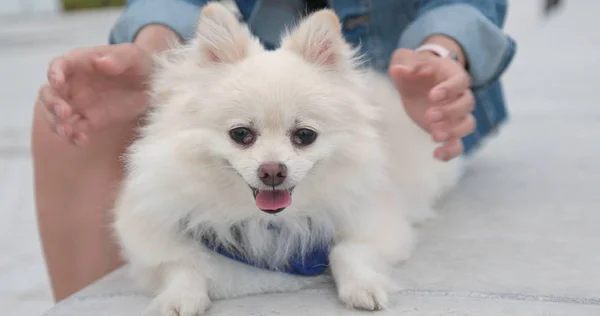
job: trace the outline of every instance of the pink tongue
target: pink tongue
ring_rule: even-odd
[[[276,210],[287,207],[291,205],[291,196],[288,190],[260,190],[256,196],[256,204],[259,209],[264,210]]]

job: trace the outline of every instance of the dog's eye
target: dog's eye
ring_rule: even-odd
[[[311,144],[315,141],[317,137],[317,133],[313,130],[307,129],[303,128],[305,129],[300,129],[295,132],[292,138],[293,143],[299,146],[307,146]]]
[[[243,145],[249,145],[253,143],[254,139],[255,138],[253,133],[250,129],[243,127],[238,127],[240,128],[235,128],[231,130],[229,134],[230,134],[231,139],[237,143]]]

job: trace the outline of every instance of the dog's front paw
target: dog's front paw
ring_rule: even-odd
[[[356,309],[374,311],[384,309],[388,301],[388,292],[395,288],[386,276],[369,270],[361,271],[353,275],[349,275],[341,280],[336,280],[338,291],[338,295],[341,301],[348,307]]]
[[[161,316],[202,316],[211,303],[207,293],[204,291],[190,291],[190,289],[169,289],[159,294],[152,302],[147,311],[147,316],[149,311],[150,312],[160,311]]]

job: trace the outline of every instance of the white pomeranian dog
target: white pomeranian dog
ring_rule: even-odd
[[[203,9],[195,40],[157,57],[157,68],[151,86],[153,101],[144,127],[126,155],[127,173],[115,206],[115,229],[126,259],[135,275],[155,296],[150,308],[160,310],[163,315],[193,316],[203,314],[212,300],[256,293],[291,291],[333,279],[340,301],[351,308],[373,310],[385,308],[389,292],[396,288],[388,270],[410,255],[414,242],[412,225],[431,216],[434,200],[456,181],[460,172],[457,158],[451,162],[437,162],[432,155],[436,143],[406,115],[398,93],[387,76],[360,67],[356,50],[344,42],[338,17],[331,10],[321,10],[303,19],[297,27],[284,35],[279,49],[267,52],[226,7],[212,2]]]

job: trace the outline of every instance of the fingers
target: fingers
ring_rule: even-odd
[[[56,92],[49,84],[45,84],[40,88],[38,97],[44,109],[46,114],[46,118],[55,132],[60,136],[63,137],[65,136],[65,131],[62,125],[66,123],[66,118],[69,111],[67,106],[65,106],[64,101],[58,96]]]
[[[473,94],[468,90],[464,92],[455,100],[446,105],[442,106],[443,111],[445,116],[451,119],[455,119],[463,116],[473,111],[475,106],[475,100]]]
[[[56,84],[64,83],[65,79],[66,64],[63,56],[60,56],[53,59],[50,63],[48,69],[47,77],[49,82],[54,86]]]
[[[435,124],[432,128],[432,137],[434,141],[444,143],[434,151],[434,157],[441,160],[446,161],[454,158],[462,153],[463,147],[461,139],[474,131],[476,127],[476,121],[472,114],[468,114],[460,119],[452,122],[443,122]]]
[[[87,131],[88,121],[84,118],[78,115],[79,114],[74,114],[67,122],[58,126],[58,134],[63,137],[68,141],[75,145],[81,146],[85,144],[88,139],[85,133]]]
[[[410,66],[415,64],[419,61],[422,60],[422,55],[419,54],[413,50],[407,49],[399,49],[394,52],[390,64],[393,65],[399,65]]]
[[[461,154],[463,150],[462,138],[472,133],[475,129],[476,123],[472,113],[475,102],[470,88],[471,84],[470,76],[459,64],[449,59],[434,57],[426,52],[420,53],[405,49],[398,49],[393,55],[390,63],[389,74],[394,81],[401,94],[411,94],[410,103],[406,107],[413,106],[412,113],[418,113],[416,106],[423,106],[423,121],[419,125],[430,132],[434,141],[442,144],[434,152],[434,156],[441,160],[447,161]],[[403,85],[408,82],[414,83],[407,89],[403,89]]]
[[[90,121],[77,115],[75,119],[71,121],[71,125],[72,125],[74,130],[78,132],[76,133],[83,134],[88,133],[91,129],[91,125]]]
[[[443,120],[449,120],[454,121],[472,112],[475,105],[475,101],[473,95],[470,90],[465,91],[458,98],[444,105],[434,106],[425,112],[425,121],[429,124],[433,124]]]
[[[86,134],[77,132],[73,134],[72,139],[73,144],[78,145],[76,146],[81,146],[85,145],[88,141],[88,138]]]
[[[395,79],[404,76],[428,76],[433,75],[435,69],[428,63],[427,58],[421,54],[417,53],[414,51],[406,49],[398,49],[393,55],[389,69],[390,76]]]
[[[123,63],[117,60],[112,56],[102,56],[95,59],[94,62],[97,69],[102,73],[115,76],[123,73],[126,69],[123,64]]]
[[[470,114],[466,116],[455,125],[452,128],[450,132],[450,137],[461,138],[471,134],[476,128],[476,121],[473,115]]]
[[[451,160],[461,154],[463,150],[462,138],[472,133],[476,127],[476,121],[472,114],[475,105],[475,101],[473,95],[470,90],[466,90],[455,99],[445,105],[435,106],[431,107],[425,114],[425,121],[429,124],[433,140],[444,144],[434,151],[434,157],[440,160],[445,161]]]
[[[437,142],[445,142],[451,139],[456,138],[461,138],[466,136],[470,134],[475,130],[476,126],[476,121],[473,115],[469,114],[455,121],[443,121],[439,123],[435,124],[431,127],[431,132],[433,140]]]
[[[466,72],[462,71],[458,72],[446,80],[434,87],[431,91],[429,95],[430,100],[434,102],[438,102],[443,101],[446,99],[454,98],[458,96],[470,88],[471,84],[469,75]]]
[[[69,69],[67,59],[63,56],[55,58],[50,62],[48,69],[47,76],[48,81],[53,89],[57,92],[64,97],[66,97],[68,92],[66,81],[67,73]]]
[[[396,81],[404,77],[413,76],[431,76],[440,71],[445,74],[452,74],[430,90],[429,97],[430,101],[435,102],[439,102],[455,98],[471,87],[471,79],[467,72],[449,60],[440,59],[436,62],[432,63],[432,59],[429,55],[406,49],[399,49],[394,54],[391,60],[389,71],[390,76]],[[464,71],[455,71],[459,69]]]
[[[68,81],[70,76],[79,69],[84,69],[90,65],[90,54],[94,54],[94,48],[77,48],[61,56],[55,58],[50,62],[47,73],[47,79],[50,84],[63,99],[68,99],[69,92],[69,86]]]
[[[86,133],[90,131],[90,123],[86,116],[76,115],[91,111],[88,102],[80,100],[76,103],[71,94],[81,86],[86,87],[89,82],[81,82],[97,80],[104,75],[118,75],[131,68],[138,65],[146,65],[147,59],[145,55],[140,55],[141,50],[136,48],[133,44],[124,44],[96,47],[78,48],[71,51],[62,56],[53,59],[49,64],[47,73],[48,83],[40,88],[39,98],[45,110],[47,119],[51,126],[58,135],[75,144],[82,144],[88,141]]]
[[[60,95],[66,98],[68,92],[67,90],[68,86],[67,82],[70,75],[79,70],[87,69],[91,69],[95,60],[105,55],[112,50],[116,50],[116,48],[112,48],[112,46],[100,46],[98,47],[77,48],[61,56],[55,58],[50,62],[47,75],[49,84],[58,91]]]
[[[57,91],[49,84],[45,84],[40,88],[38,98],[42,105],[45,111],[47,120],[53,131],[60,137],[74,144],[79,145],[84,144],[87,140],[87,136],[83,133],[86,131],[81,128],[85,125],[85,120],[78,115],[74,114],[70,106],[63,100],[59,97]]]
[[[105,51],[94,58],[94,64],[98,70],[105,74],[113,76],[117,76],[122,74],[133,67],[140,64],[140,62],[145,62],[145,59],[140,55],[142,51],[131,44],[113,45],[113,49]]]
[[[434,157],[439,160],[444,161],[448,161],[458,156],[462,153],[464,149],[462,141],[459,139],[454,139],[445,143],[441,146],[435,149],[434,153]]]
[[[53,124],[58,123],[63,123],[72,115],[72,110],[68,104],[58,96],[58,94],[54,88],[50,84],[45,84],[40,88],[38,96],[44,107],[48,116],[48,118]]]
[[[67,125],[69,129],[69,141],[77,146],[81,146],[88,142],[88,136],[84,133],[88,130],[86,128],[85,132],[82,127],[83,125],[87,125],[88,123],[86,119],[82,118],[77,115],[75,115],[73,120]]]

